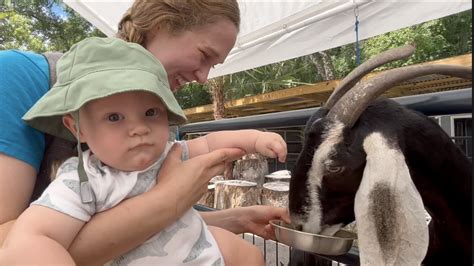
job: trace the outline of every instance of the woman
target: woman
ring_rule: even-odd
[[[136,1],[123,17],[119,27],[119,36],[124,39],[141,44],[159,59],[167,71],[170,85],[173,91],[177,91],[184,84],[191,81],[206,82],[210,68],[217,64],[222,63],[235,43],[240,21],[238,5],[235,0],[219,0],[193,1],[166,0],[162,1]],[[223,172],[225,162],[237,159],[240,153],[230,149],[222,149],[184,162],[181,161],[179,151],[172,152],[159,174],[159,183],[150,191],[126,201],[107,211],[96,215],[82,230],[72,244],[70,251],[77,264],[101,264],[132,249],[176,220],[186,210],[196,202],[207,188],[208,180],[213,176]],[[2,128],[9,128],[9,136],[0,135],[0,230],[0,241],[7,234],[11,225],[29,203],[33,190],[41,156],[25,156],[29,154],[42,154],[44,149],[43,135],[21,124],[21,117],[37,99],[46,92],[48,87],[47,62],[39,56],[25,53],[10,54],[8,56],[9,65],[4,64],[0,54],[0,67],[9,75],[4,75],[0,83],[0,93],[5,100],[0,103]],[[255,206],[207,213],[202,214],[207,224],[222,227],[235,233],[248,232],[255,233],[265,238],[273,238],[272,227],[267,223],[271,219],[289,219],[285,209],[260,206]],[[13,67],[17,62],[22,60],[21,66]],[[25,141],[18,144],[18,137]],[[29,100],[23,102],[23,96]]]

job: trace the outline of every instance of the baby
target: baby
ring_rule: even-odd
[[[23,118],[28,124],[52,135],[78,141],[79,156],[67,159],[59,169],[56,178],[39,198],[19,217],[4,245],[6,257],[19,260],[30,255],[40,257],[45,254],[34,254],[34,249],[20,248],[27,243],[48,247],[50,258],[57,258],[57,263],[72,261],[67,250],[77,233],[94,214],[111,208],[124,200],[148,191],[155,186],[157,174],[172,145],[180,145],[183,160],[221,148],[237,147],[248,153],[257,152],[284,162],[287,153],[285,141],[278,134],[253,130],[227,131],[215,132],[189,141],[169,142],[169,124],[182,124],[186,118],[169,88],[165,70],[156,58],[141,46],[113,38],[89,38],[77,44],[58,61],[58,81],[53,88],[34,105]],[[197,211],[191,208],[182,217],[135,249],[112,261],[112,265],[145,264],[174,265],[263,265],[264,261],[257,248],[234,234],[221,228],[207,226]],[[87,143],[88,150],[83,152],[79,143]]]

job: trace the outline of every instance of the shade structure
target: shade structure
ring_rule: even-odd
[[[361,40],[409,26],[472,9],[472,4],[470,0],[380,0],[376,1],[358,0],[328,1],[310,0],[238,0],[241,13],[241,28],[235,46],[224,63],[215,67],[210,73],[210,78],[233,73],[281,61],[306,55],[355,42],[356,38],[355,25],[357,14],[358,22],[358,38]],[[67,0],[63,1],[108,36],[114,36],[117,30],[117,25],[122,15],[131,5],[134,0]]]

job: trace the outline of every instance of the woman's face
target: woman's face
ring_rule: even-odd
[[[223,63],[235,43],[238,31],[232,22],[226,19],[221,19],[214,23],[192,29],[176,35],[171,34],[164,29],[159,29],[152,35],[148,36],[148,40],[145,46],[163,65],[168,73],[168,77],[171,89],[175,92],[188,82],[195,81],[202,83],[206,83],[210,68],[218,64]]]

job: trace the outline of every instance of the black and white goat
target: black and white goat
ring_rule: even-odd
[[[472,68],[448,65],[431,65],[409,66],[392,70],[366,81],[358,81],[366,74],[384,63],[408,57],[413,53],[414,47],[407,46],[382,53],[358,67],[341,82],[324,106],[317,111],[307,122],[303,149],[292,172],[289,197],[289,208],[293,223],[302,227],[302,231],[331,235],[345,225],[356,220],[361,265],[410,265],[429,264],[444,265],[471,264],[472,241],[471,206],[471,162],[436,123],[422,114],[403,107],[390,99],[377,99],[383,92],[400,82],[424,75],[439,74],[472,79]],[[425,207],[432,218],[428,228],[425,217]]]

